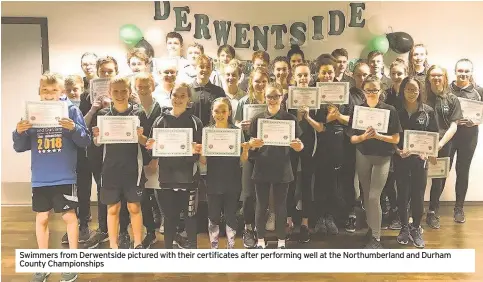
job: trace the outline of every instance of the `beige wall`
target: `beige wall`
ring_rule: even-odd
[[[312,28],[311,16],[321,15],[328,18],[328,11],[332,9],[344,10],[347,24],[350,16],[348,2],[247,2],[171,2],[171,16],[165,21],[154,21],[154,2],[2,2],[2,16],[47,17],[49,26],[50,65],[52,70],[66,74],[80,72],[80,56],[83,52],[90,51],[100,55],[109,54],[120,60],[120,72],[125,73],[129,70],[125,60],[125,49],[119,38],[119,26],[128,23],[136,24],[150,38],[157,56],[163,55],[164,45],[163,37],[166,32],[173,30],[175,23],[174,6],[189,6],[191,11],[188,18],[192,25],[192,31],[182,33],[187,43],[193,42],[194,24],[193,14],[199,13],[208,14],[211,23],[215,20],[230,20],[234,23],[267,24],[290,24],[296,21],[303,21],[309,24],[309,38]],[[448,68],[453,79],[452,70],[457,59],[466,57],[477,63],[475,67],[475,79],[483,84],[483,56],[481,36],[477,30],[481,25],[481,13],[483,2],[368,2],[362,16],[367,19],[374,15],[382,15],[387,24],[395,31],[404,31],[412,35],[416,43],[424,43],[428,46],[430,62],[439,64]],[[344,33],[338,36],[329,36],[325,41],[310,41],[303,48],[308,58],[312,59],[322,53],[341,47],[348,49],[350,58],[360,57],[369,38],[367,29],[353,28],[346,27]],[[468,199],[473,200],[483,200],[483,191],[478,183],[483,182],[483,175],[478,173],[478,169],[483,163],[483,151],[479,145],[473,162]],[[217,48],[213,28],[210,24],[212,37],[211,41],[199,40],[209,55],[214,56]],[[444,200],[454,200],[453,178],[451,178],[443,196]],[[243,59],[248,59],[253,51],[240,49],[236,53]],[[286,49],[282,51],[269,50],[271,56],[285,55],[289,47],[285,38]],[[397,55],[391,52],[386,55],[386,64],[390,63]],[[325,34],[329,22],[324,21]],[[273,46],[274,42],[269,42],[269,46]]]

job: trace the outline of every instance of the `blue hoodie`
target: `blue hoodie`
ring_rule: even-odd
[[[24,152],[31,149],[32,188],[40,187],[71,184],[76,184],[76,174],[77,152],[78,147],[85,148],[90,144],[90,135],[87,129],[81,112],[78,107],[74,106],[70,101],[66,101],[68,108],[69,118],[73,120],[75,124],[75,129],[70,131],[61,127],[51,128],[31,128],[20,135],[15,129],[13,132],[13,146],[16,152]]]

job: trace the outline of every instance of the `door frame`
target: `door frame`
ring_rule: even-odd
[[[42,59],[42,72],[46,72],[50,69],[49,58],[49,51],[48,28],[48,21],[46,17],[1,17],[1,24],[35,24],[40,25],[41,35],[41,49]]]

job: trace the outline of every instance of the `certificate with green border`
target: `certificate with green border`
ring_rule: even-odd
[[[482,123],[483,115],[483,102],[469,99],[459,98],[458,97],[459,100],[463,116],[465,119],[469,119],[475,123],[477,124],[481,124]]]
[[[27,101],[25,105],[25,112],[24,117],[30,124],[31,122],[33,128],[38,128],[61,127],[59,121],[63,118],[69,118],[68,109],[68,104],[64,101]]]
[[[97,122],[99,129],[98,143],[103,144],[109,144],[132,143],[138,143],[137,127],[139,126],[139,120],[138,116],[97,116]]]
[[[450,167],[450,160],[449,156],[444,158],[437,158],[437,162],[435,166],[428,161],[428,178],[445,178],[449,175]]]
[[[217,128],[204,128],[202,134],[202,154],[205,156],[224,156],[239,157],[241,148],[241,129]]]
[[[320,99],[319,88],[315,87],[294,87],[290,86],[288,91],[287,108],[290,109],[298,109],[303,106],[307,106],[311,109],[320,109]]]
[[[153,138],[155,141],[153,147],[153,156],[158,157],[170,157],[189,156],[193,156],[193,144],[193,128],[153,128]]]
[[[389,124],[390,110],[384,109],[374,108],[359,106],[355,106],[354,109],[352,128],[360,130],[365,130],[370,127],[374,128],[378,132],[383,133],[387,133]]]
[[[433,132],[410,130],[404,130],[404,139],[403,150],[412,153],[410,154],[425,155],[433,157],[437,157],[438,153],[439,132]]]
[[[349,104],[349,82],[317,82],[317,88],[319,88],[320,100],[320,104]]]
[[[243,108],[243,120],[245,121],[250,120],[255,116],[260,113],[262,113],[267,110],[267,105],[265,104],[245,104]]]
[[[264,145],[275,146],[290,146],[291,141],[295,139],[295,120],[286,120],[264,119],[259,118],[257,122],[257,138],[264,140]]]

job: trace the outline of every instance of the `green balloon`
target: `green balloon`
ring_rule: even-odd
[[[373,51],[377,50],[385,54],[389,49],[389,42],[385,35],[380,35],[382,36],[378,36],[372,39],[369,44],[369,48],[372,52]]]
[[[127,24],[120,27],[120,38],[122,41],[130,46],[133,46],[137,44],[143,37],[143,35],[141,31],[136,25],[131,24]]]

